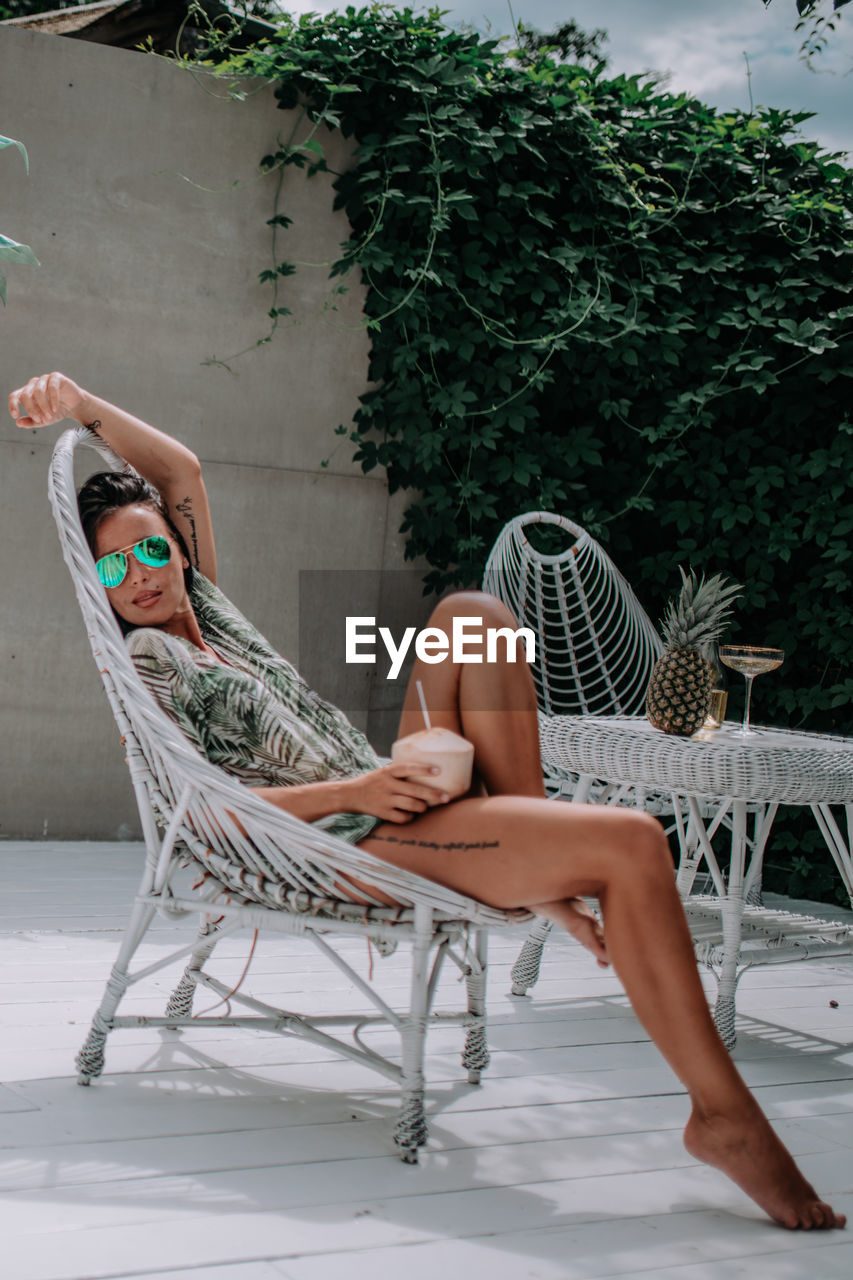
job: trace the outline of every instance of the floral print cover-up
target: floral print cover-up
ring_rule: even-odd
[[[383,764],[366,739],[338,709],[315,694],[297,672],[205,576],[194,570],[190,599],[204,639],[229,665],[225,666],[196,648],[191,642],[154,628],[139,628],[128,634],[127,645],[136,668],[150,693],[198,751],[229,774],[252,786],[282,786],[357,776]],[[313,824],[350,843],[356,844],[378,825],[380,820],[367,814],[338,813],[318,820]]]

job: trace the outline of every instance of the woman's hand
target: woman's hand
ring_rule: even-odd
[[[157,489],[165,501],[175,525],[185,538],[194,566],[216,583],[216,555],[208,501],[198,457],[184,445],[151,425],[85,390],[59,371],[32,378],[9,396],[9,412],[20,428],[37,429],[69,418],[94,430],[101,440]]]
[[[67,418],[81,421],[86,394],[73,380],[58,372],[32,377],[23,387],[12,392],[9,397],[9,412],[20,428],[33,429],[54,424]]]
[[[440,772],[437,767],[415,761],[387,764],[368,773],[345,781],[340,786],[345,795],[346,811],[368,814],[389,822],[400,824],[407,823],[433,805],[446,803],[450,798],[448,793],[415,779]]]
[[[603,928],[599,919],[581,898],[572,898],[562,904],[566,910],[566,914],[560,916],[560,922],[574,938],[593,953],[600,967],[608,967],[610,963],[605,941]]]

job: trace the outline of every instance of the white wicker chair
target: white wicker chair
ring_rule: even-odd
[[[499,597],[524,625],[533,628],[537,636],[537,661],[532,668],[541,712],[547,715],[628,715],[642,712],[652,667],[664,648],[661,639],[627,581],[592,535],[565,517],[549,512],[530,512],[513,518],[500,533],[490,553],[484,573],[483,588]],[[568,535],[571,544],[557,554],[545,554],[534,549],[525,531],[531,525],[556,525]]]
[[[712,839],[719,828],[731,829],[732,817],[724,804],[699,805],[700,817],[711,819],[706,831],[701,832],[685,796],[635,785],[603,783],[592,776],[572,772],[560,763],[560,751],[552,744],[562,731],[549,716],[630,716],[644,713],[645,696],[654,663],[664,646],[627,580],[588,532],[562,515],[530,511],[511,520],[498,536],[484,570],[483,587],[503,600],[522,624],[532,628],[537,636],[537,659],[533,670],[540,710],[546,791],[554,798],[641,807],[661,818],[676,837],[680,853],[676,882],[691,918],[699,958],[711,956],[708,929],[699,907],[705,898],[690,899],[699,865],[707,857],[702,838]],[[553,925],[538,919],[525,942],[511,973],[513,995],[524,995],[538,980],[544,945]],[[557,554],[542,554],[532,546],[524,530],[535,524],[555,525],[568,534],[569,545]],[[764,805],[747,806],[754,820],[753,835],[743,835],[750,851],[760,850],[766,837]],[[746,900],[751,907],[761,906],[760,880],[754,881]],[[713,875],[716,862],[709,862],[711,889],[720,889]]]
[[[92,445],[111,468],[125,464],[83,427],[66,431],[55,447],[50,474],[50,499],[94,656],[118,725],[135,791],[146,847],[145,866],[128,927],[88,1037],[77,1059],[81,1085],[103,1072],[106,1036],[116,1028],[142,1027],[241,1026],[301,1037],[332,1049],[401,1083],[403,1106],[394,1136],[404,1161],[416,1163],[418,1147],[426,1141],[423,1062],[425,1032],[430,1021],[454,1022],[468,1028],[462,1062],[474,1084],[487,1064],[484,1003],[488,929],[531,919],[526,911],[498,911],[386,863],[273,807],[199,755],[152,699],[138,677],[98,577],[79,522],[73,474],[74,452],[80,444]],[[245,928],[302,935],[346,974],[377,1012],[307,1017],[226,987],[203,968],[219,939]],[[335,950],[334,943],[342,934],[374,938],[380,948],[408,940],[412,954],[408,1007],[398,1012]],[[159,962],[131,972],[131,961],[157,911],[169,917],[197,914],[201,925],[194,939]],[[188,955],[190,960],[162,1016],[118,1016],[116,1011],[128,987]],[[449,958],[467,977],[467,1008],[457,1014],[432,1011],[440,971]],[[400,1063],[363,1044],[362,1031],[378,1023],[396,1027],[401,1039]],[[194,991],[200,984],[247,1012],[192,1017]],[[354,901],[345,894],[343,877],[353,877],[390,895],[399,906]],[[190,864],[200,872],[191,888],[185,869]],[[340,1037],[350,1027],[352,1042]]]
[[[521,624],[534,630],[537,637],[536,661],[532,669],[541,716],[641,714],[654,662],[663,650],[662,641],[629,584],[600,545],[585,529],[563,516],[547,512],[529,512],[515,517],[501,531],[490,553],[483,576],[483,589],[501,598]],[[672,797],[648,794],[633,788],[609,786],[561,768],[557,759],[546,752],[542,754],[546,789],[551,797],[590,802],[629,804],[672,816]],[[538,980],[543,946],[553,926],[541,919],[533,927],[512,970],[512,994],[524,995]],[[553,525],[566,533],[568,545],[555,555],[539,552],[531,543],[525,531],[532,525]],[[693,840],[693,874],[696,860]]]

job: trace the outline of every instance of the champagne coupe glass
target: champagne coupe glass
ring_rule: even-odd
[[[754,736],[755,731],[751,729],[749,723],[752,683],[755,676],[774,670],[780,666],[784,660],[785,655],[783,650],[775,648],[745,645],[726,645],[720,647],[719,653],[720,659],[725,665],[743,674],[746,682],[746,698],[742,728],[734,732],[741,737]]]

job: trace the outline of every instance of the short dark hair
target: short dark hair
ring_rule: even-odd
[[[97,531],[103,519],[124,507],[134,505],[148,506],[160,515],[174,537],[189,567],[191,559],[184,537],[174,524],[162,495],[154,486],[138,474],[108,471],[94,474],[83,485],[78,493],[78,507],[82,528],[91,552],[95,556]],[[134,630],[135,626],[115,613],[124,635]],[[184,569],[184,579],[187,590],[191,589],[193,581],[193,569],[188,567]]]

